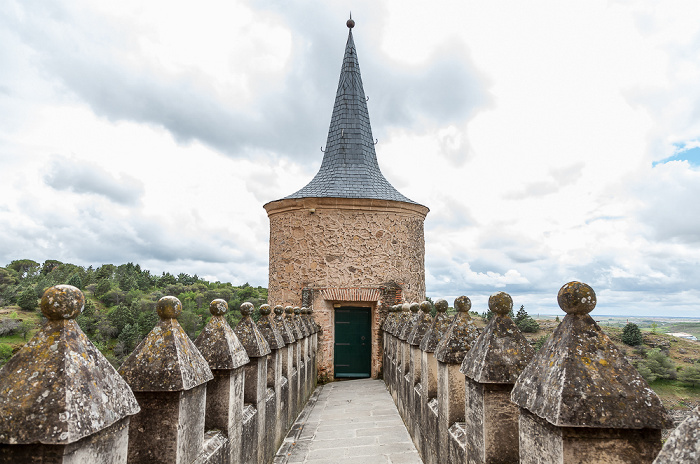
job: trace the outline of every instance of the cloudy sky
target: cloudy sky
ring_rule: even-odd
[[[431,208],[426,221],[426,285],[432,298],[468,294],[479,312],[492,292],[507,291],[531,313],[556,313],[556,293],[563,283],[577,279],[591,284],[599,296],[597,314],[700,316],[700,1],[491,2],[388,0],[258,2],[253,0],[178,2],[166,1],[6,0],[0,12],[0,266],[18,258],[57,259],[82,265],[135,262],[155,272],[185,272],[216,280],[267,286],[268,220],[262,205],[298,190],[311,179],[320,166],[347,34],[345,23],[350,9],[357,24],[354,32],[380,165],[387,179],[406,196]]]

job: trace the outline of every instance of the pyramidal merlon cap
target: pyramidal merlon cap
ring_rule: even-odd
[[[400,193],[386,180],[380,170],[377,159],[367,106],[367,100],[364,92],[352,30],[355,21],[349,20],[346,25],[350,28],[325,150],[321,166],[315,177],[303,188],[284,199],[293,199],[323,197],[389,200],[417,204]]]

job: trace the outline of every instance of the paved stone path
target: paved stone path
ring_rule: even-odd
[[[355,463],[422,464],[421,460],[390,396],[383,381],[379,380],[364,379],[329,383],[317,388],[278,452],[274,462],[278,464],[289,463],[318,463],[337,464]]]

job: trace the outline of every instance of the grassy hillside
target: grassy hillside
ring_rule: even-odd
[[[13,261],[5,267],[0,267],[0,366],[32,336],[43,322],[43,316],[38,308],[39,299],[48,287],[59,284],[71,284],[81,289],[86,297],[85,310],[76,320],[90,339],[114,365],[119,365],[154,326],[158,319],[155,310],[156,303],[162,296],[171,295],[180,299],[184,308],[178,321],[189,336],[195,338],[210,318],[209,305],[213,299],[225,299],[231,309],[226,316],[230,324],[235,325],[241,317],[237,310],[243,302],[248,301],[258,307],[267,300],[267,289],[246,284],[235,286],[229,283],[210,282],[195,275],[162,273],[159,277],[133,263],[119,265],[105,264],[95,268],[91,266],[87,268],[54,260],[47,260],[42,264],[25,259]]]

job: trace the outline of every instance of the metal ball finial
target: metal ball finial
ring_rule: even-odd
[[[355,26],[355,22],[352,18],[351,12],[350,14],[350,18],[346,23],[346,24],[349,29],[351,29]]]

